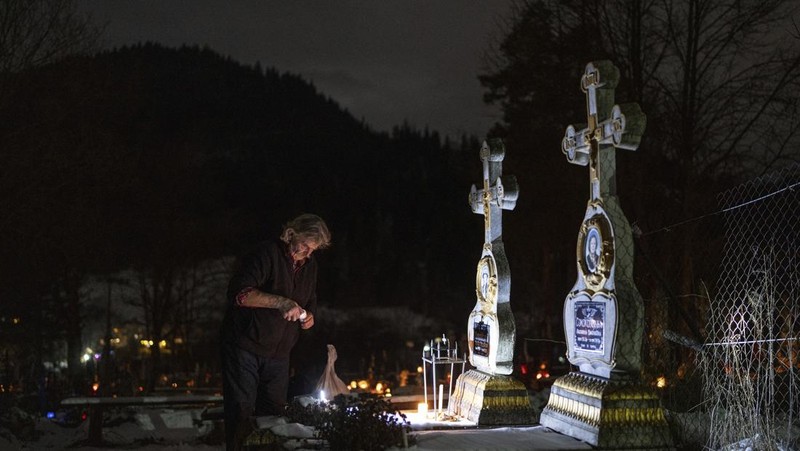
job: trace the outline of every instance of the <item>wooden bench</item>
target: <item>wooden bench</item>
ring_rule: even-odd
[[[103,409],[108,406],[126,407],[131,406],[165,406],[188,405],[216,405],[222,403],[223,397],[219,395],[176,395],[174,396],[153,396],[131,397],[79,397],[67,398],[61,401],[61,406],[85,406],[89,408],[89,431],[88,444],[102,444]]]

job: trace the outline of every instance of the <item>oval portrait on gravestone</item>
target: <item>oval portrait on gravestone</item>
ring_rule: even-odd
[[[580,231],[577,249],[577,257],[584,281],[591,290],[598,290],[602,288],[610,276],[614,260],[613,232],[609,220],[601,210],[599,213],[584,221]]]
[[[486,307],[493,305],[496,301],[497,297],[497,273],[495,260],[491,254],[484,256],[478,263],[476,278],[476,293],[479,301],[486,304]]]
[[[602,242],[600,233],[598,227],[589,227],[584,244],[584,261],[588,272],[595,273],[599,269],[602,252]]]

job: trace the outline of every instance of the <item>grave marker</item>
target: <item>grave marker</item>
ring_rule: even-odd
[[[502,210],[512,210],[516,205],[518,189],[515,177],[509,176],[501,179],[505,147],[500,139],[485,141],[480,150],[483,172],[482,189],[473,185],[469,197],[469,203],[473,212],[484,216],[484,243],[476,274],[476,304],[469,316],[467,328],[470,363],[477,368],[459,376],[453,397],[448,406],[448,414],[463,417],[482,425],[513,424],[531,424],[533,414],[525,386],[509,376],[513,370],[513,358],[516,329],[513,314],[510,307],[510,272],[502,239]]]
[[[586,96],[588,126],[580,130],[570,125],[562,142],[562,151],[570,163],[589,166],[590,188],[588,206],[578,235],[576,255],[578,277],[564,304],[564,325],[568,348],[566,357],[581,370],[559,378],[552,387],[549,401],[540,418],[542,425],[602,448],[625,448],[648,449],[673,447],[659,398],[652,388],[640,382],[642,338],[644,331],[644,309],[642,299],[633,281],[634,249],[630,225],[620,207],[616,192],[616,149],[637,150],[647,119],[637,104],[614,105],[614,91],[619,79],[619,70],[609,61],[588,63],[580,85]]]

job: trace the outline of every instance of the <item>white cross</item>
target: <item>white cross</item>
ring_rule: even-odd
[[[469,203],[474,213],[484,215],[485,221],[485,245],[489,245],[502,235],[502,210],[511,210],[515,208],[518,195],[518,189],[515,176],[508,176],[506,186],[504,186],[500,177],[502,173],[502,163],[505,151],[503,143],[500,139],[492,139],[484,142],[480,150],[480,156],[483,167],[483,186],[479,191],[473,183],[469,197]]]
[[[646,124],[646,117],[636,103],[614,105],[614,93],[619,77],[619,70],[609,61],[600,61],[587,64],[581,83],[581,88],[586,95],[588,126],[578,131],[573,125],[568,126],[562,142],[562,151],[570,163],[590,166],[590,200],[601,199],[604,194],[615,195],[615,149],[637,150]],[[601,156],[606,160],[601,171],[600,162]],[[601,149],[609,155],[601,155]]]

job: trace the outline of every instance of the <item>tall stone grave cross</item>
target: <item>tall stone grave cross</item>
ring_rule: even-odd
[[[510,307],[510,273],[502,239],[502,210],[514,210],[518,196],[518,187],[514,175],[501,180],[502,164],[505,154],[503,142],[497,138],[483,142],[480,152],[483,169],[483,181],[481,190],[473,184],[469,197],[469,203],[474,213],[484,215],[484,241],[481,258],[477,267],[475,285],[477,302],[468,319],[467,330],[470,363],[476,368],[459,376],[454,394],[448,405],[448,414],[463,417],[482,425],[511,424],[524,424],[532,422],[533,414],[524,384],[509,377],[513,369],[513,358],[516,329],[513,314]]]
[[[518,196],[517,182],[515,176],[508,176],[505,187],[501,179],[504,148],[501,140],[494,140],[483,143],[480,153],[483,169],[483,187],[479,191],[473,184],[469,197],[469,203],[473,213],[484,215],[484,240],[483,249],[476,273],[476,291],[477,303],[470,315],[468,325],[468,342],[470,354],[470,363],[481,371],[506,375],[511,374],[513,367],[513,350],[516,330],[513,315],[510,309],[510,273],[502,239],[502,210],[514,210]],[[501,322],[498,315],[503,315],[505,319]]]
[[[670,448],[672,443],[659,398],[652,388],[640,381],[642,339],[644,334],[643,301],[633,281],[634,249],[630,225],[620,207],[616,191],[616,149],[637,150],[647,119],[637,103],[614,105],[614,90],[619,80],[619,70],[609,61],[588,63],[580,85],[586,96],[588,126],[579,130],[570,125],[562,142],[562,150],[570,163],[589,166],[590,190],[586,212],[578,234],[576,257],[578,277],[564,304],[564,329],[567,342],[567,358],[581,370],[559,378],[553,385],[548,403],[540,418],[542,425],[603,448]]]

